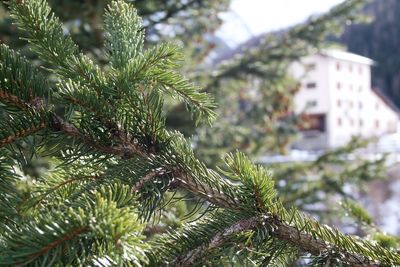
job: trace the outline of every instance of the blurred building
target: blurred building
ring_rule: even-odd
[[[301,80],[301,86],[295,97],[295,109],[297,113],[304,113],[306,123],[302,130],[302,139],[295,145],[302,149],[322,149],[338,147],[348,142],[352,136],[369,137],[379,137],[383,135],[396,132],[399,118],[399,112],[391,102],[378,91],[371,88],[371,68],[373,61],[369,58],[338,50],[329,50],[306,57],[300,62],[292,64],[292,74]]]

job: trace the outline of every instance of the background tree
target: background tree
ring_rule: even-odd
[[[146,32],[146,43],[152,43],[157,42],[161,39],[165,40],[169,40],[173,39],[185,44],[185,49],[190,55],[189,60],[201,59],[208,50],[215,45],[209,42],[205,42],[204,38],[215,31],[221,23],[217,13],[227,10],[230,0],[224,0],[213,1],[195,0],[186,1],[174,0],[163,1],[151,0],[147,1],[139,0],[128,1],[137,8],[139,14],[143,19],[143,28]],[[74,41],[81,47],[82,51],[89,54],[100,61],[105,60],[104,53],[104,38],[102,30],[103,25],[103,10],[109,1],[100,0],[88,1],[83,1],[73,0],[71,1],[49,1],[55,12],[63,23],[64,30],[69,32]],[[7,6],[2,3],[0,15],[1,21],[0,26],[1,38],[2,42],[10,45],[28,53],[26,46],[26,42],[20,39],[21,34],[12,22],[7,12]]]
[[[400,3],[394,0],[380,1],[371,1],[363,8],[363,12],[370,17],[371,22],[367,24],[356,24],[348,26],[338,41],[344,44],[348,47],[349,51],[369,57],[378,63],[372,68],[373,78],[373,85],[387,95],[399,108],[400,104],[400,94],[398,88],[400,84],[399,65],[400,61],[398,57],[399,51],[398,47],[400,26],[399,20],[400,8]]]

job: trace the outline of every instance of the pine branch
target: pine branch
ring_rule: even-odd
[[[259,225],[259,221],[253,217],[249,219],[244,219],[238,222],[227,228],[222,232],[217,233],[211,240],[209,243],[202,245],[195,249],[190,251],[185,255],[181,256],[169,264],[175,266],[191,266],[195,264],[197,260],[201,258],[209,252],[207,251],[220,247],[224,243],[226,238],[237,233],[241,233],[245,231],[250,230],[254,228]]]
[[[182,170],[176,169],[174,175],[179,182],[179,186],[184,189],[190,192],[203,199],[204,199],[218,207],[226,208],[235,210],[240,208],[239,203],[219,190],[218,189],[197,180],[190,174]]]
[[[3,236],[4,243],[0,252],[0,265],[18,265],[37,264],[45,266],[59,265],[92,266],[97,259],[103,255],[108,255],[109,259],[116,264],[123,265],[134,262],[139,263],[146,263],[146,258],[144,252],[147,248],[140,233],[143,227],[138,221],[134,209],[130,206],[121,205],[128,199],[133,199],[127,186],[118,188],[114,187],[99,188],[82,196],[66,209],[57,209],[43,210],[35,220],[20,222],[18,226],[11,229]]]
[[[106,35],[106,46],[109,51],[111,58],[111,63],[114,68],[121,69],[132,59],[136,57],[141,51],[143,47],[144,37],[142,26],[141,18],[137,15],[137,11],[131,5],[127,5],[124,1],[113,1],[108,7],[105,13],[105,21],[104,19]]]
[[[38,70],[34,68],[30,62],[8,47],[4,44],[0,44],[0,58],[1,62],[0,67],[0,100],[13,104],[23,110],[27,107],[26,104],[29,106],[38,106],[36,99],[38,97],[43,99],[49,94],[48,91],[49,86],[46,79]]]
[[[178,73],[173,71],[163,70],[160,69],[151,73],[155,83],[160,86],[162,90],[166,93],[170,94],[172,97],[176,97],[183,100],[187,104],[187,108],[197,117],[196,123],[201,119],[201,116],[204,116],[208,121],[210,123],[215,119],[216,115],[214,111],[215,105],[212,97],[204,92],[199,92],[200,88],[196,87]]]
[[[80,176],[68,178],[68,179],[47,188],[45,192],[40,192],[40,196],[34,197],[30,198],[32,199],[27,199],[19,204],[20,207],[25,206],[29,207],[27,208],[32,208],[42,203],[49,196],[58,190],[71,184],[76,183],[93,180],[98,180],[103,178],[98,176],[94,175],[96,176]],[[27,204],[28,200],[31,202]]]
[[[121,143],[116,145],[110,146],[105,146],[100,144],[88,137],[83,134],[73,125],[56,115],[53,118],[53,122],[52,129],[56,131],[60,131],[68,136],[82,140],[86,144],[91,147],[105,153],[111,154],[122,158],[127,159],[137,156],[144,158],[146,158],[150,156],[144,148],[135,142],[131,142],[127,143],[125,139],[120,139]]]
[[[296,228],[272,216],[265,216],[261,217],[254,217],[247,219],[240,220],[222,231],[217,233],[209,242],[203,244],[184,255],[180,255],[167,266],[191,266],[213,249],[222,246],[226,240],[232,235],[245,232],[245,231],[254,230],[266,224],[271,225],[274,229],[269,233],[274,237],[286,242],[300,251],[310,253],[315,256],[318,256],[323,254],[334,255],[340,250],[340,260],[341,260],[350,266],[359,267],[369,267],[386,266],[379,263],[375,262],[367,257],[357,254],[344,251],[335,245],[333,246],[322,239],[316,238],[313,235],[304,233]]]
[[[117,78],[123,92],[130,90],[132,86],[141,88],[139,81],[144,80],[148,80],[153,87],[161,91],[181,100],[186,104],[189,111],[199,120],[203,117],[210,123],[215,117],[214,109],[215,105],[211,96],[205,93],[200,92],[200,89],[174,70],[177,68],[177,61],[181,59],[181,53],[176,45],[167,44],[165,45],[160,45],[145,51],[130,60],[126,65]]]
[[[7,92],[7,91],[0,90],[0,101],[3,102],[7,102],[13,104],[17,107],[22,110],[24,110],[27,108],[26,104],[22,101],[16,96],[12,94]]]
[[[11,11],[11,15],[20,27],[27,30],[30,36],[28,38],[29,42],[33,45],[35,52],[44,60],[57,66],[61,66],[66,67],[71,56],[72,55],[77,53],[77,47],[73,42],[70,36],[65,36],[59,20],[55,17],[46,1],[23,1],[10,1],[9,4]]]
[[[14,163],[12,159],[5,150],[0,150],[0,207],[0,220],[4,223],[0,227],[0,231],[4,231],[4,227],[9,224],[15,224],[16,220],[15,218],[18,218],[18,203],[20,203],[22,198],[21,193],[14,186],[16,182],[22,178],[13,171],[13,163]]]
[[[239,209],[243,209],[237,201],[232,201],[232,199],[224,194],[219,190],[216,190],[195,178],[179,166],[175,166],[168,170],[152,172],[147,175],[141,180],[136,183],[139,188],[145,183],[152,180],[159,174],[167,172],[173,172],[174,176],[180,181],[180,187],[187,190],[217,206],[235,210]],[[325,240],[315,239],[312,235],[299,231],[296,227],[288,225],[275,219],[268,222],[276,227],[275,235],[279,238],[288,242],[314,255],[318,255],[326,251],[332,244],[327,245]],[[139,154],[144,158],[150,158],[155,156],[147,151],[139,150],[133,144],[129,144],[125,147],[100,147],[88,140],[88,145],[107,153],[111,153],[122,157],[128,159]],[[343,260],[352,264],[375,264],[365,266],[379,266],[379,265],[370,262],[366,257],[344,251],[342,253],[344,256]],[[82,138],[78,130],[69,124],[58,118],[56,125],[59,125],[56,128],[74,137]],[[242,167],[235,167],[236,171],[238,171],[238,175],[249,174],[248,171],[242,172],[247,168],[243,164]],[[335,247],[335,250],[340,250],[340,247]],[[248,177],[253,181],[254,178]],[[240,162],[240,158],[238,158],[238,163]],[[252,188],[254,191],[254,184]],[[258,170],[256,171],[260,174]]]
[[[349,236],[342,235],[339,231],[320,224],[314,220],[306,217],[295,210],[288,212],[285,210],[280,202],[276,202],[271,194],[271,183],[268,187],[262,185],[267,184],[262,177],[262,169],[254,166],[245,158],[240,154],[227,160],[232,172],[225,172],[228,176],[237,175],[242,180],[245,187],[240,195],[247,196],[251,195],[247,190],[253,192],[256,187],[258,194],[249,198],[242,198],[235,208],[225,207],[229,210],[243,212],[249,212],[260,213],[253,219],[260,222],[258,226],[268,225],[272,229],[269,234],[296,247],[301,251],[310,253],[315,256],[326,254],[339,259],[339,261],[347,263],[353,266],[384,266],[400,263],[400,256],[375,244]],[[212,195],[205,197],[198,193],[198,196],[207,200],[214,197]],[[189,190],[196,191],[202,186],[198,184],[196,188],[189,188]],[[215,199],[214,203],[221,205],[221,199]],[[186,234],[185,238],[194,238],[190,234]],[[260,200],[265,205],[259,205]],[[197,249],[202,252],[203,247]],[[224,201],[229,202],[228,197]],[[256,207],[262,208],[257,211]],[[236,189],[240,190],[240,186]]]
[[[67,241],[77,237],[78,236],[88,230],[88,227],[79,227],[81,228],[73,229],[68,233],[56,240],[55,240],[47,245],[37,252],[33,254],[28,257],[28,262],[32,261],[44,255],[54,248]],[[23,265],[25,261],[17,263],[17,265]]]
[[[337,246],[330,244],[323,240],[319,238],[315,238],[313,235],[301,232],[295,227],[289,225],[279,220],[275,219],[271,217],[265,220],[265,222],[275,226],[276,228],[272,235],[278,238],[285,241],[293,246],[297,247],[301,251],[310,253],[315,256],[318,256],[325,253],[329,255],[335,255],[337,251],[340,251],[340,260],[341,260],[350,266],[359,267],[370,267],[385,266],[378,262],[375,262],[367,257],[360,254],[352,253],[344,250]]]
[[[2,137],[0,140],[0,148],[6,145],[10,144],[19,139],[26,137],[35,133],[41,130],[46,128],[46,124],[43,122],[42,122],[37,125],[34,125],[29,128],[24,127],[24,128],[14,132],[10,135],[6,137]]]
[[[225,208],[238,209],[239,207],[237,202],[228,197],[222,192],[202,183],[198,182],[190,175],[184,172],[176,166],[170,166],[166,167],[163,167],[149,172],[137,182],[132,188],[132,192],[139,192],[143,186],[147,183],[154,182],[157,178],[161,177],[166,174],[170,174],[173,176],[172,181],[174,187],[179,187],[188,191],[202,198],[219,207]]]
[[[103,94],[107,87],[105,75],[98,66],[95,65],[90,58],[80,53],[77,46],[73,41],[70,35],[64,33],[64,30],[59,20],[52,11],[46,0],[30,1],[32,0],[23,0],[19,1],[9,1],[8,3],[10,8],[11,16],[19,27],[27,32],[27,39],[32,46],[32,50],[45,62],[54,67],[52,71],[56,73],[61,79],[76,79],[89,86],[94,88],[99,94]],[[42,87],[43,90],[48,87]]]
[[[154,181],[157,177],[165,175],[167,172],[167,171],[161,168],[158,168],[158,169],[148,172],[143,178],[139,179],[132,188],[131,191],[133,193],[138,193],[146,183],[148,183]]]
[[[14,115],[5,115],[0,123],[0,148],[6,145],[13,143],[18,140],[32,135],[46,128],[47,124],[45,118],[42,108],[37,111],[31,108],[25,112],[24,117],[20,114]],[[28,105],[17,98],[18,103],[23,103],[24,107]]]

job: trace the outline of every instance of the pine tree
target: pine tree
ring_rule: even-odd
[[[212,34],[221,22],[218,13],[227,9],[229,0],[194,0],[190,1],[180,0],[170,0],[161,2],[157,0],[134,0],[130,1],[135,7],[143,20],[143,29],[146,33],[144,46],[152,46],[155,42],[166,41],[172,41],[186,45],[180,50],[184,56],[184,65],[181,61],[180,68],[187,76],[192,77],[193,69],[207,54],[210,49],[214,46],[214,42],[210,42],[203,37]],[[92,1],[69,0],[67,1],[49,1],[50,6],[63,24],[64,32],[68,33],[79,47],[81,52],[89,57],[96,63],[101,66],[108,63],[108,57],[104,56],[106,53],[104,45],[103,22],[103,10],[109,1],[98,0]],[[8,45],[33,62],[37,65],[45,65],[36,54],[31,52],[23,31],[18,29],[12,22],[8,6],[0,1],[0,42]],[[22,171],[36,177],[50,165],[45,158],[37,156],[33,158],[28,157],[22,167]],[[166,101],[166,108],[175,105],[177,101]],[[167,119],[167,126],[174,127],[172,121]],[[192,124],[192,119],[188,116],[185,121]],[[29,154],[30,150],[23,152]],[[45,73],[46,76],[52,73]],[[167,31],[163,30],[168,27]]]
[[[228,264],[273,266],[290,264],[302,257],[309,259],[309,263],[316,266],[400,266],[400,257],[396,251],[365,239],[344,235],[338,230],[322,224],[293,208],[287,208],[277,195],[272,174],[269,170],[254,164],[242,153],[229,153],[224,158],[224,166],[215,170],[210,169],[194,155],[192,145],[179,132],[168,130],[165,123],[164,100],[168,95],[184,102],[195,123],[211,123],[215,118],[214,103],[210,95],[202,92],[176,70],[181,58],[180,48],[173,44],[165,43],[143,49],[144,35],[140,18],[134,8],[121,0],[112,1],[107,7],[104,17],[105,44],[109,64],[101,67],[83,54],[69,36],[44,0],[13,0],[8,3],[12,16],[19,28],[25,31],[32,50],[44,63],[45,68],[39,68],[4,44],[0,48],[0,179],[1,187],[0,264],[7,266],[179,266]],[[169,192],[190,192],[205,207],[201,217],[165,234],[146,237],[146,223],[157,217],[170,200],[183,201],[169,197]],[[48,156],[55,167],[35,179],[24,176],[20,167],[27,158],[36,155]],[[349,210],[358,210],[355,214],[362,214],[353,203],[348,203]]]
[[[207,42],[203,39],[205,33],[209,34],[215,31],[222,22],[217,13],[225,11],[229,5],[230,0],[167,0],[163,1],[153,0],[133,0],[128,1],[134,5],[143,20],[143,28],[146,32],[146,43],[154,43],[161,40],[178,39],[185,44],[185,50],[194,58],[201,59],[214,44]],[[108,59],[103,56],[104,42],[104,36],[102,32],[103,24],[102,16],[104,8],[109,1],[105,0],[81,1],[79,0],[57,1],[50,0],[49,3],[55,13],[63,23],[64,30],[70,34],[73,39],[79,46],[82,52],[90,54],[94,58],[101,64]],[[13,24],[8,12],[7,6],[0,3],[0,38],[2,42],[7,44],[14,48],[18,48],[23,53],[30,57],[36,56],[28,51],[26,46],[26,42],[18,37],[23,33],[16,28]],[[168,27],[167,31],[164,30]]]

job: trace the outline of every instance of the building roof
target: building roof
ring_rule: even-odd
[[[372,88],[372,92],[378,97],[390,108],[400,117],[400,110],[385,94],[380,90],[376,88]]]
[[[374,65],[374,61],[372,59],[362,56],[352,53],[340,50],[335,49],[331,49],[329,50],[325,50],[319,53],[323,56],[324,56],[341,60],[358,63],[368,65]]]

